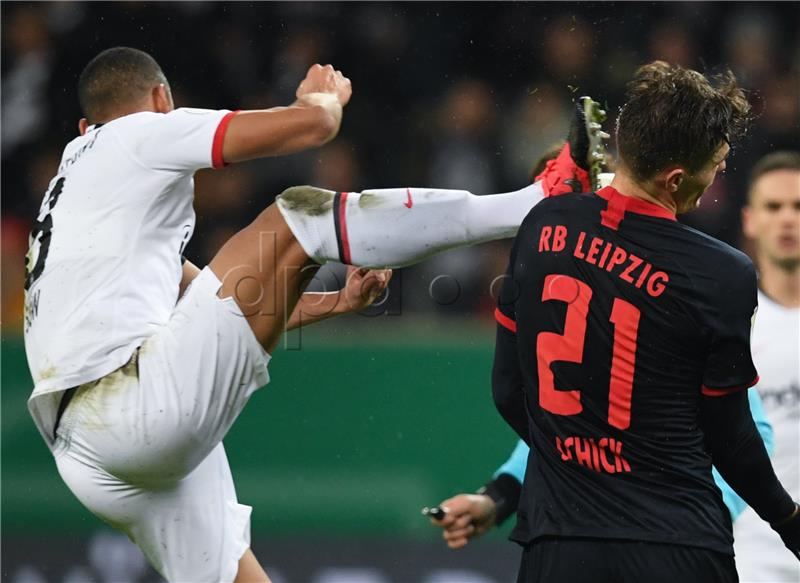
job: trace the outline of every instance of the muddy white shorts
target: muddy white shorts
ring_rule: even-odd
[[[219,299],[216,294],[222,284],[208,266],[195,278],[166,325],[145,341],[127,365],[107,376],[78,388],[60,421],[54,453],[60,474],[73,493],[93,513],[125,533],[140,547],[155,568],[171,583],[233,582],[241,556],[249,546],[249,520],[251,508],[238,503],[222,440],[253,392],[268,382],[268,358],[233,298]]]

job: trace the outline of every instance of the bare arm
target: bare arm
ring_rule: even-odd
[[[335,316],[361,310],[372,304],[383,292],[391,279],[392,273],[391,269],[383,270],[370,270],[361,268],[349,267],[345,288],[336,292],[307,292],[302,295],[288,321],[285,330],[290,330]]]
[[[284,155],[320,146],[334,138],[339,131],[343,108],[351,97],[350,81],[330,65],[322,66],[317,64],[310,68],[306,77],[297,89],[297,101],[290,106],[241,112],[232,118],[225,134],[222,153],[224,161],[231,163],[264,157]]]

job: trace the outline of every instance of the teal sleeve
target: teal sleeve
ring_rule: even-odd
[[[772,427],[766,417],[761,399],[756,388],[752,388],[748,390],[748,395],[751,413],[759,433],[764,442],[768,454],[772,456],[774,452],[774,439]],[[717,485],[722,492],[723,500],[729,511],[734,522],[738,516],[747,508],[747,504],[735,493],[718,472],[716,468],[712,468],[713,477]]]
[[[519,440],[511,455],[505,463],[494,473],[493,478],[503,473],[508,474],[515,478],[520,484],[523,482],[526,469],[528,456],[529,452],[529,448],[524,441]]]

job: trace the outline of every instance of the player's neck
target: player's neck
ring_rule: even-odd
[[[759,285],[765,294],[781,306],[788,308],[795,308],[800,307],[800,268],[788,269],[771,261],[766,257],[760,254],[759,261],[760,278]]]
[[[660,192],[655,188],[648,184],[642,184],[636,181],[625,173],[623,169],[618,169],[610,185],[621,194],[646,201],[664,208],[673,214],[676,214],[677,206],[673,198],[666,192]]]
[[[133,101],[129,103],[121,104],[112,110],[106,112],[96,120],[91,121],[91,125],[104,124],[129,115],[142,112],[148,112],[165,113],[152,98],[148,96],[143,98],[138,101]]]

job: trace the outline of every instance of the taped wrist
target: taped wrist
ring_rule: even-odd
[[[515,477],[505,473],[501,473],[487,484],[478,492],[489,496],[496,504],[495,524],[500,525],[510,516],[517,511],[519,501],[522,487]]]

